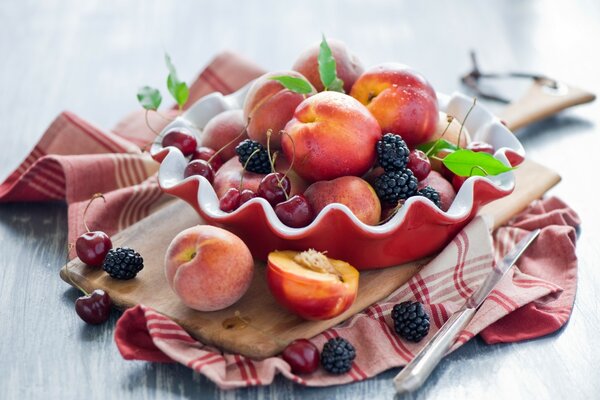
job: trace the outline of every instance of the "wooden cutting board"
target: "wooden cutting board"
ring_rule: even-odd
[[[248,292],[235,305],[223,310],[209,313],[195,311],[183,305],[167,284],[163,268],[164,255],[170,242],[175,235],[184,229],[203,222],[194,210],[181,200],[174,200],[164,208],[116,235],[112,240],[115,247],[126,245],[135,249],[144,256],[144,268],[134,280],[122,281],[112,279],[100,269],[90,267],[75,259],[62,268],[61,276],[67,283],[75,283],[89,292],[98,288],[108,292],[116,306],[123,309],[142,304],[153,308],[177,322],[194,337],[207,344],[213,345],[225,351],[237,353],[257,359],[261,359],[280,353],[283,348],[294,339],[311,337],[335,325],[385,297],[410,279],[425,261],[409,263],[381,270],[361,272],[357,299],[349,310],[336,318],[324,321],[306,321],[288,312],[277,304],[267,288],[264,263],[257,261],[254,279]],[[511,195],[484,207],[481,211],[495,216],[496,226],[505,222],[560,181],[559,174],[533,161],[526,161],[516,171],[516,189]],[[70,282],[66,275],[67,267],[69,272]]]

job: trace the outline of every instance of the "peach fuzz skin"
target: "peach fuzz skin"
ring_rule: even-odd
[[[349,93],[355,81],[363,73],[364,69],[361,63],[355,55],[351,54],[345,43],[335,39],[327,39],[328,44],[336,61],[336,71],[337,75],[344,83],[344,92]],[[305,50],[298,58],[291,69],[297,71],[306,77],[313,86],[320,92],[325,90],[320,78],[318,63],[318,57],[320,50],[320,42],[317,42]]]
[[[296,93],[287,89],[279,82],[270,78],[283,75],[306,79],[300,73],[293,71],[280,71],[278,72],[270,72],[258,78],[253,84],[249,90],[244,103],[243,112],[244,120],[250,122],[247,129],[249,138],[257,141],[266,146],[267,144],[267,130],[272,130],[272,135],[270,141],[271,148],[276,149],[280,148],[280,135],[278,134],[292,117],[297,106],[307,97],[317,92],[313,87],[313,92],[305,95]]]
[[[375,144],[381,137],[381,131],[377,122],[367,109],[354,98],[338,92],[321,92],[303,101],[296,110],[293,118],[285,127],[286,135],[282,135],[282,149],[289,161],[295,155],[293,168],[300,176],[309,181],[328,180],[347,175],[361,176],[369,170],[375,161],[376,155]]]
[[[227,110],[217,115],[210,120],[204,128],[200,142],[200,146],[205,146],[218,151],[223,148],[219,154],[223,161],[227,161],[236,155],[235,148],[241,141],[248,138],[245,129],[246,123],[244,119],[242,110]]]
[[[237,302],[247,290],[252,280],[254,269],[254,262],[249,250],[242,240],[233,234],[223,229],[207,225],[199,225],[187,229],[179,233],[170,244],[165,255],[165,271],[167,280],[170,286],[185,305],[199,311],[213,311],[223,309]]]
[[[299,265],[292,259],[297,252],[291,251],[277,251],[269,254],[267,269],[267,283],[272,294],[281,305],[303,318],[311,320],[323,320],[333,318],[346,311],[354,302],[357,296],[359,277],[359,272],[349,264],[343,261],[330,259],[331,263],[341,275],[341,279],[331,275],[321,279],[315,278],[315,272],[303,273],[302,268],[294,268],[292,264]]]
[[[213,182],[213,186],[218,198],[222,197],[229,188],[240,188],[240,182],[243,174],[242,189],[249,189],[256,193],[261,180],[267,175],[244,171],[242,166],[237,157],[234,157],[221,166],[215,175]],[[296,174],[292,169],[287,174],[291,184],[291,196],[303,193],[308,186],[307,182]],[[289,163],[284,156],[279,156],[276,161],[276,170],[284,174],[289,168]]]
[[[328,181],[321,181],[314,183],[306,190],[304,194],[316,215],[324,208],[328,205],[334,203],[339,203],[347,206],[359,220],[369,225],[378,225],[381,215],[381,204],[374,190],[371,185],[361,178],[351,176],[347,176]]]
[[[422,75],[401,64],[393,63],[379,65],[371,68],[361,75],[352,88],[351,95],[365,105],[377,120],[383,132],[398,134],[412,147],[430,140],[435,131],[438,120],[438,112],[437,97],[433,88]]]

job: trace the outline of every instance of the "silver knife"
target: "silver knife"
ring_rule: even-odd
[[[435,335],[431,338],[429,342],[402,370],[394,379],[394,384],[398,393],[412,392],[422,385],[455,342],[460,333],[470,321],[478,309],[504,275],[514,264],[539,234],[541,230],[537,229],[533,231],[516,244],[514,248],[492,270],[478,289],[465,303],[462,307],[449,318]]]

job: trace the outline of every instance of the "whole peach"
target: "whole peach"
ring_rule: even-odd
[[[456,192],[453,187],[451,183],[444,178],[441,174],[436,171],[431,171],[427,177],[423,181],[419,182],[418,190],[420,190],[426,186],[430,186],[434,188],[440,195],[441,207],[442,210],[447,211],[450,207],[456,196]]]
[[[438,120],[438,107],[436,94],[433,88],[423,76],[405,65],[393,63],[388,63],[375,66],[368,70],[359,77],[352,88],[351,95],[365,105],[378,121],[383,133],[392,133],[400,135],[410,147],[429,141],[434,134]]]
[[[300,73],[293,71],[280,71],[278,72],[270,72],[260,77],[254,82],[249,90],[244,103],[243,112],[243,117],[246,122],[249,118],[248,133],[248,137],[265,145],[267,144],[267,131],[272,130],[271,142],[270,147],[277,150],[280,146],[280,137],[279,132],[284,128],[286,124],[292,117],[297,106],[308,96],[315,93],[316,91],[306,95],[293,92],[287,89],[280,83],[271,78],[283,75],[306,79]]]
[[[167,280],[170,286],[186,306],[201,311],[213,311],[225,308],[233,304],[240,299],[247,290],[252,280],[254,269],[253,259],[249,250],[242,240],[235,235],[223,229],[207,225],[199,225],[187,229],[181,232],[173,239],[168,248],[165,257],[165,271]]]
[[[246,122],[243,117],[243,110],[227,110],[217,115],[210,120],[204,128],[200,142],[200,146],[208,147],[218,151],[222,148],[224,149],[219,153],[223,161],[226,161],[235,156],[236,156],[235,147],[242,141],[248,138],[245,130]]]
[[[381,214],[381,204],[373,188],[364,180],[360,178],[352,176],[345,176],[333,180],[316,182],[309,186],[304,193],[305,196],[312,207],[316,215],[324,208],[328,205],[334,203],[339,203],[347,206],[359,220],[369,225],[375,225],[379,222]]]
[[[236,156],[225,163],[216,173],[213,182],[213,188],[220,199],[229,188],[240,188],[240,181],[243,175],[242,189],[249,189],[256,193],[258,189],[259,184],[266,174],[260,174],[247,171],[243,172],[243,167]],[[291,169],[287,175],[290,180],[291,186],[291,195],[300,194],[307,188],[308,183]],[[277,158],[275,169],[279,172],[284,173],[289,169],[289,163],[283,155]]]
[[[363,73],[364,69],[361,63],[355,55],[351,53],[344,42],[334,39],[328,39],[327,42],[331,50],[336,63],[336,71],[337,75],[344,83],[344,89],[345,93],[349,93],[355,81]],[[318,57],[320,50],[320,42],[314,44],[302,52],[292,67],[292,69],[299,72],[306,77],[313,86],[320,92],[325,90],[320,78],[318,63]]]
[[[376,143],[381,137],[381,131],[375,119],[363,105],[350,96],[337,92],[321,92],[303,101],[296,110],[293,119],[284,127],[287,134],[282,136],[282,149],[288,160],[294,159],[293,168],[299,175],[309,181],[328,180],[347,175],[361,176],[370,169],[376,158]]]

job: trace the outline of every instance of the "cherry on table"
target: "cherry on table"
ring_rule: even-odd
[[[316,346],[306,339],[298,339],[289,344],[282,352],[282,358],[290,365],[291,369],[294,374],[306,374],[314,372],[319,367],[320,359],[319,351]]]
[[[212,167],[207,161],[203,160],[192,160],[186,167],[184,171],[184,178],[196,175],[202,176],[207,179],[212,184],[214,177],[214,172]]]
[[[109,318],[112,302],[110,296],[104,291],[100,289],[96,289],[90,294],[78,298],[75,302],[75,309],[80,318],[86,323],[95,325],[103,323]]]
[[[286,201],[280,203],[275,206],[275,213],[284,224],[291,227],[298,228],[304,227],[310,224],[315,216],[312,208],[308,202],[305,196],[301,194],[296,194]]]
[[[112,242],[108,235],[101,231],[90,231],[86,221],[87,212],[94,199],[101,198],[105,201],[107,201],[101,193],[96,193],[91,198],[85,208],[82,217],[84,226],[87,232],[78,237],[75,244],[76,253],[80,260],[88,265],[98,267],[102,266],[102,264],[108,252],[112,247]]]
[[[207,147],[202,146],[197,148],[194,152],[192,156],[192,160],[204,160],[210,163],[211,167],[212,167],[214,172],[215,172],[223,165],[223,161],[221,157],[214,149]]]
[[[291,191],[291,184],[289,178],[283,174],[274,172],[266,175],[260,182],[257,193],[260,197],[264,198],[274,207],[287,199]]]
[[[193,154],[196,149],[197,145],[197,140],[191,132],[181,129],[183,130],[172,130],[165,134],[162,140],[162,146],[165,147],[169,146],[173,146],[177,148],[182,152],[184,156],[188,156]]]
[[[431,171],[431,164],[429,159],[422,150],[414,149],[409,154],[409,160],[407,166],[413,173],[416,178],[420,181],[425,179]]]

